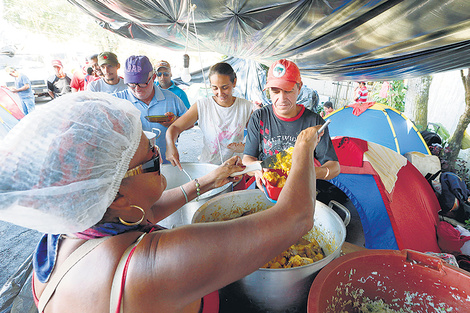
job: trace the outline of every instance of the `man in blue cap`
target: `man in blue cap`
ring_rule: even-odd
[[[165,157],[166,147],[165,137],[167,128],[179,117],[184,114],[187,110],[180,98],[170,91],[159,88],[153,83],[156,77],[152,64],[146,56],[131,56],[126,60],[124,72],[124,83],[128,85],[128,89],[112,94],[119,98],[128,100],[134,104],[141,112],[141,119],[143,130],[152,132],[152,128],[156,128],[160,130],[161,134],[157,139],[156,144],[160,147],[161,153],[161,157]],[[144,117],[149,116],[161,116],[166,115],[166,119],[159,122],[150,122]],[[163,158],[164,164],[169,162]]]

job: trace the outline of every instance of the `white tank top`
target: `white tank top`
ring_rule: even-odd
[[[210,163],[219,165],[234,155],[242,155],[241,153],[237,154],[232,150],[226,147],[231,143],[241,143],[244,139],[244,130],[251,114],[252,110],[252,103],[246,99],[237,98],[231,107],[223,107],[217,104],[212,97],[197,100],[198,118],[198,122],[203,134],[203,146],[199,161],[205,163]]]

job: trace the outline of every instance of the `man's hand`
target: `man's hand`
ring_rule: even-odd
[[[244,144],[240,142],[235,143],[234,141],[234,143],[230,143],[227,147],[228,148],[236,153],[243,153],[245,145],[246,144]]]
[[[160,124],[168,128],[177,118],[177,116],[172,112],[166,112],[165,115],[166,116],[168,117],[168,121],[166,122],[160,122]]]

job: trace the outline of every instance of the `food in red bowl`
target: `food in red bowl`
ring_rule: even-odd
[[[277,201],[278,198],[281,191],[285,184],[287,178],[287,174],[282,170],[278,169],[270,169],[263,174],[264,179],[265,177],[266,185],[266,190],[268,195],[270,199]]]

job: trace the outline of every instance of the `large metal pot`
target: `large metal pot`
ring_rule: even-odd
[[[339,255],[346,236],[346,227],[340,217],[329,207],[317,200],[314,218],[314,227],[308,234],[316,239],[326,254],[325,258],[312,264],[296,268],[280,269],[266,269],[262,268],[222,289],[221,292],[231,306],[239,306],[237,311],[252,312],[305,312],[309,289],[316,273]],[[196,223],[230,219],[240,216],[243,212],[252,210],[257,211],[266,209],[274,205],[266,197],[261,190],[243,190],[219,196],[207,202],[197,210],[191,222]]]
[[[167,228],[172,228],[184,225],[190,224],[193,216],[200,206],[209,200],[220,194],[230,192],[232,189],[232,182],[220,187],[209,191],[203,194],[199,197],[199,201],[193,200],[187,203],[174,213],[158,223],[160,225]],[[178,187],[186,183],[191,179],[182,171],[180,171],[178,167],[175,167],[170,164],[161,164],[161,173],[167,178],[167,189]],[[194,179],[207,174],[218,167],[217,165],[202,163],[181,163],[182,166],[187,173]]]

